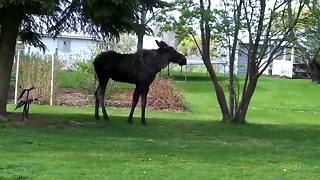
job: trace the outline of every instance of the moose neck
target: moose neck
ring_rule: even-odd
[[[169,60],[170,56],[171,55],[167,52],[159,49],[155,52],[157,52],[158,62],[158,63],[154,65],[156,65],[155,69],[156,68],[158,72],[162,69],[166,67],[170,62]]]

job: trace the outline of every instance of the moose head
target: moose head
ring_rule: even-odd
[[[170,57],[169,58],[169,62],[171,62],[179,64],[181,66],[186,65],[186,60],[185,56],[178,52],[171,46],[167,45],[164,41],[160,41],[160,42],[156,40],[156,42],[160,49],[165,51],[169,53]]]

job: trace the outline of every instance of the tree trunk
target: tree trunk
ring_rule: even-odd
[[[248,110],[250,102],[254,93],[257,84],[258,78],[256,77],[250,80],[247,88],[243,96],[239,105],[233,118],[231,121],[231,122],[240,123],[245,123],[246,114]]]
[[[0,45],[0,74],[1,78],[0,85],[0,115],[6,115],[6,109],[8,94],[8,90],[10,83],[11,73],[14,60],[16,41],[21,21],[22,21],[22,14],[20,9],[16,7],[8,7],[3,9],[3,15],[1,24]]]
[[[215,89],[216,95],[220,108],[223,117],[222,120],[224,121],[228,121],[232,117],[230,114],[227,103],[225,95],[223,90],[219,82],[215,72],[212,66],[210,58],[210,54],[209,50],[210,48],[209,44],[205,43],[203,43],[203,49],[202,58],[208,72],[213,83]],[[205,41],[207,40],[203,40],[201,41]]]
[[[238,104],[236,104],[236,95],[234,83],[235,83],[234,67],[236,52],[238,44],[238,35],[241,28],[241,13],[242,5],[243,1],[240,1],[238,7],[234,13],[235,21],[235,27],[233,36],[234,38],[233,40],[231,52],[229,60],[230,67],[229,70],[229,104],[230,114],[233,118],[236,109],[238,106]]]
[[[137,51],[142,50],[143,48],[143,38],[145,34],[146,18],[147,12],[143,6],[142,5],[140,14],[141,16],[140,22],[139,24],[141,25],[141,29],[142,30],[138,31],[137,36],[138,37],[137,44]]]
[[[210,62],[210,59],[208,64],[208,61],[204,60],[204,63],[207,69],[214,86],[216,94],[217,99],[220,107],[221,112],[223,117],[222,116],[222,121],[226,122],[230,120],[232,116],[230,114],[227,103],[225,95],[223,90],[213,69]]]
[[[222,121],[227,121],[231,118],[226,99],[224,92],[219,82],[215,72],[212,67],[211,61],[210,58],[210,39],[211,37],[210,32],[210,28],[208,20],[204,18],[204,14],[201,14],[200,27],[201,34],[202,50],[202,58],[208,72],[213,83],[216,93],[216,95],[220,108],[223,117]],[[204,4],[203,0],[200,0],[200,3],[201,13],[204,13],[205,9],[204,8]],[[208,1],[208,10],[210,10],[211,1]]]
[[[143,48],[143,40],[144,34],[139,32],[137,34],[138,39],[137,42],[137,51],[144,49]]]

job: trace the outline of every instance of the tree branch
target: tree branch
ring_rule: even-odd
[[[198,49],[200,54],[201,54],[202,57],[203,55],[202,51],[192,31],[189,31],[189,32],[193,39]]]

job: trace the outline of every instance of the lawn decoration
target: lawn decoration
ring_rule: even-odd
[[[27,120],[28,118],[29,109],[30,105],[33,101],[37,101],[39,99],[37,98],[32,98],[34,97],[29,98],[29,94],[31,90],[35,89],[35,87],[32,87],[28,89],[23,89],[18,98],[18,102],[15,108],[15,110],[23,106],[23,110],[22,115],[23,121]],[[24,98],[24,94],[26,93],[26,95]]]

